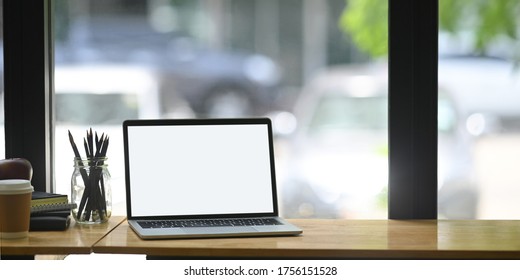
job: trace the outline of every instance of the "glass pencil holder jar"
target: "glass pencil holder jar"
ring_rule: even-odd
[[[74,169],[71,180],[71,201],[76,204],[76,208],[72,210],[72,214],[76,222],[82,224],[97,224],[107,222],[111,215],[112,210],[111,185],[111,177],[107,167],[107,157],[77,158],[74,158]]]

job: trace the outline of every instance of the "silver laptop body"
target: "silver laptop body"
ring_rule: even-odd
[[[269,118],[250,118],[246,119],[218,119],[128,120],[123,123],[127,212],[128,224],[143,239],[158,239],[243,236],[290,235],[301,234],[302,230],[279,217],[278,212],[273,143],[272,126]]]

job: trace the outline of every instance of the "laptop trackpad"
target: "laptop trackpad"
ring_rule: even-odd
[[[201,227],[187,228],[182,228],[182,231],[188,234],[215,234],[236,233],[241,233],[258,232],[255,228],[246,226],[243,226],[239,227],[215,227],[205,228]]]

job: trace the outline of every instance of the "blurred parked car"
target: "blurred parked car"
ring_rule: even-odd
[[[236,117],[248,115],[260,115],[272,109],[275,105],[280,81],[280,71],[276,63],[264,55],[241,52],[218,51],[198,46],[189,41],[177,40],[167,51],[167,57],[168,65],[162,68],[163,78],[163,96],[168,105],[168,93],[172,91],[176,92],[186,99],[198,115],[214,117]]]
[[[212,49],[198,44],[193,39],[175,34],[171,35],[149,35],[144,37],[117,41],[106,39],[79,46],[72,47],[57,45],[56,50],[56,63],[77,64],[97,62],[102,63],[124,63],[132,65],[144,65],[150,68],[155,68],[160,86],[161,110],[168,114],[179,98],[185,99],[198,116],[205,117],[233,117],[262,114],[273,108],[278,92],[278,88],[281,77],[279,66],[271,59],[260,54]]]
[[[517,63],[503,59],[490,57],[464,56],[445,56],[439,58],[439,83],[445,88],[449,88],[461,114],[467,117],[469,132],[474,135],[479,135],[489,133],[520,132],[520,70]]]
[[[287,172],[281,176],[281,193],[283,216],[288,217],[345,218],[387,218],[388,158],[387,118],[388,112],[387,90],[388,85],[386,64],[366,64],[368,65],[340,66],[330,68],[315,77],[303,90],[294,110],[298,123],[297,129],[289,139],[287,158],[284,164]],[[473,177],[472,138],[467,134],[465,118],[452,98],[451,92],[440,84],[439,89],[439,111],[438,122],[439,126],[438,191],[439,217],[464,219],[475,218],[478,200],[478,189]]]

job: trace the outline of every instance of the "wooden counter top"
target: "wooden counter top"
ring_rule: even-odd
[[[151,256],[167,256],[181,258],[262,258],[359,259],[520,259],[520,221],[504,221],[470,220],[466,221],[444,220],[414,220],[408,221],[396,220],[289,220],[303,229],[303,235],[290,237],[259,237],[163,240],[141,240],[129,227],[125,221],[94,246],[93,251],[97,253],[144,254]]]

